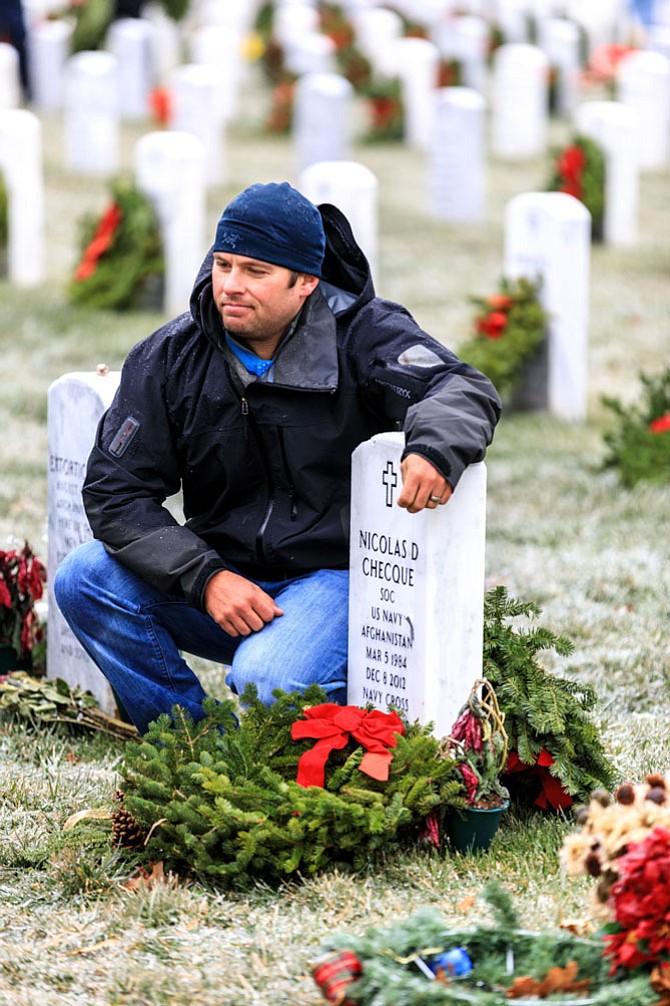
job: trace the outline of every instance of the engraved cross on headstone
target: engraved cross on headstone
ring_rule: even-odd
[[[398,484],[398,476],[396,472],[392,461],[388,460],[385,468],[382,474],[382,482],[386,489],[386,507],[392,507],[393,503],[393,490]]]

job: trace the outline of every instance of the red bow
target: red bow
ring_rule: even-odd
[[[526,773],[537,778],[540,784],[540,791],[534,803],[542,809],[547,809],[549,805],[555,809],[565,809],[571,806],[573,799],[564,788],[559,779],[549,773],[549,767],[554,764],[554,759],[546,748],[543,748],[538,755],[534,764],[530,765],[521,761],[516,751],[511,751],[505,768],[505,773]]]
[[[324,787],[325,767],[330,751],[343,749],[351,737],[367,749],[358,769],[375,779],[386,782],[393,753],[386,749],[397,746],[397,735],[403,735],[405,731],[401,719],[395,712],[385,713],[378,710],[367,711],[355,706],[341,706],[334,703],[325,703],[304,710],[305,720],[294,722],[291,731],[293,739],[318,738],[317,743],[299,758],[297,781],[303,787],[315,786]]]

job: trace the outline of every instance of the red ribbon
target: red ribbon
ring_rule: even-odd
[[[564,788],[560,780],[550,774],[549,767],[554,764],[554,759],[546,748],[543,748],[538,755],[534,764],[530,765],[521,761],[517,752],[513,750],[509,755],[505,769],[505,774],[514,773],[524,773],[537,778],[540,784],[540,792],[534,802],[539,808],[546,809],[550,806],[556,809],[566,809],[572,805],[573,799]]]
[[[388,749],[397,746],[397,735],[403,735],[405,731],[402,721],[396,712],[385,713],[378,710],[367,711],[355,706],[341,706],[334,703],[325,703],[303,710],[306,720],[296,721],[291,730],[293,740],[317,737],[317,743],[299,758],[297,781],[303,787],[315,786],[324,787],[326,763],[331,751],[343,749],[352,737],[367,750],[358,769],[378,781],[387,781],[392,754]]]
[[[76,270],[74,276],[75,280],[82,281],[89,278],[95,271],[100,257],[111,247],[122,218],[122,212],[118,204],[114,203],[106,210],[99,222],[93,237],[83,254],[81,261]]]

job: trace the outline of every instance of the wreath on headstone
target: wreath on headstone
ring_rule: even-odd
[[[602,402],[616,417],[617,425],[605,432],[604,439],[608,452],[603,462],[603,467],[616,469],[622,484],[630,489],[640,481],[662,484],[670,483],[670,367],[658,375],[640,373],[639,377],[642,387],[642,393],[637,403],[625,404],[617,398],[602,396]]]
[[[159,293],[164,273],[162,239],[158,221],[153,205],[133,183],[117,180],[110,183],[112,200],[99,218],[87,213],[80,222],[80,256],[67,289],[73,303],[99,309],[127,310],[143,305],[143,298],[148,298],[152,287]]]
[[[459,359],[477,368],[489,378],[503,398],[509,398],[523,379],[524,370],[537,354],[545,338],[548,317],[539,300],[540,283],[522,277],[514,280],[502,278],[498,292],[486,297],[472,297],[471,301],[477,307],[472,323],[471,339],[458,347]]]
[[[554,154],[552,173],[548,186],[548,191],[560,191],[573,196],[583,203],[591,215],[591,234],[593,240],[602,240],[605,203],[605,176],[606,166],[605,157],[600,145],[590,138],[577,134],[566,147]]]

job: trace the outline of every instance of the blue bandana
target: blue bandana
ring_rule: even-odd
[[[226,331],[225,336],[227,345],[241,362],[249,373],[262,377],[273,366],[274,360],[268,360],[262,359],[253,353],[245,349],[230,337]]]

